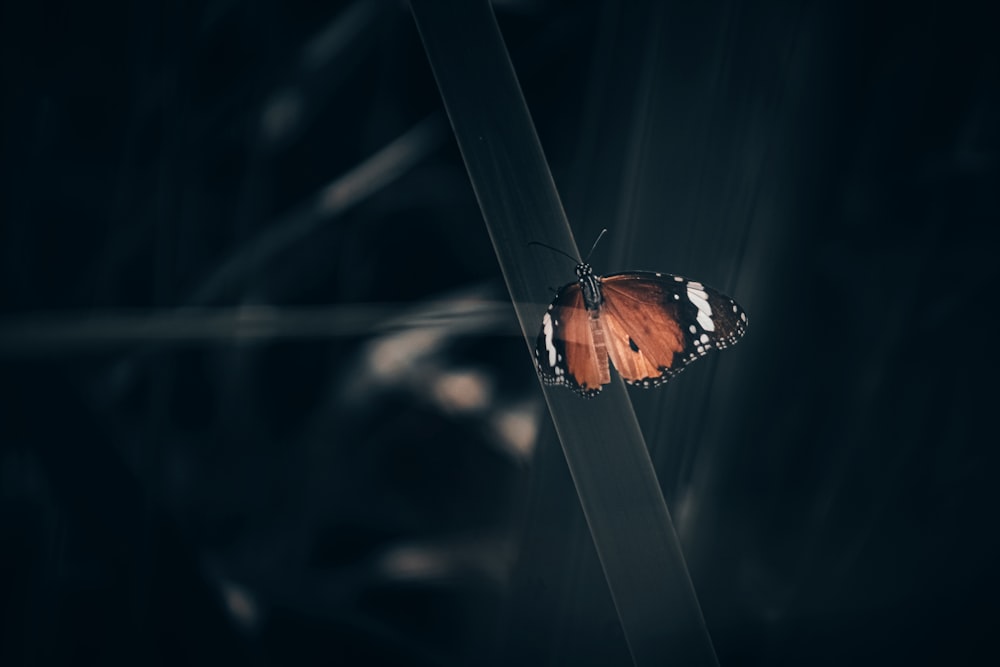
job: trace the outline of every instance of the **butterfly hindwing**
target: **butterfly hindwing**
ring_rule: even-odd
[[[606,347],[616,368],[628,383],[643,387],[659,386],[683,370],[687,364],[715,349],[723,349],[736,343],[746,333],[747,315],[734,300],[701,283],[678,276],[645,272],[630,272],[610,275],[600,279],[604,298],[600,318],[606,334]]]
[[[564,385],[586,396],[592,396],[601,390],[602,385],[610,382],[607,353],[603,334],[597,321],[592,319],[585,306],[581,289],[577,283],[571,283],[560,289],[543,317],[542,327],[537,339],[535,349],[536,364],[544,383],[552,385]]]

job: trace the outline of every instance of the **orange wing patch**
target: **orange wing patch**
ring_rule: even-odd
[[[628,293],[616,288],[614,281],[607,281],[601,286],[606,293],[614,296],[605,300],[600,319],[607,334],[607,349],[616,368],[626,381],[635,383],[662,378],[665,369],[672,369],[683,366],[682,353],[685,347],[685,337],[679,326],[676,305],[666,301],[664,290],[655,284],[630,281]]]
[[[567,301],[551,311],[554,329],[564,339],[566,360],[565,366],[572,374],[572,379],[584,391],[600,389],[602,385],[610,382],[610,375],[604,337],[598,322],[586,311],[581,291],[578,286],[574,286]]]

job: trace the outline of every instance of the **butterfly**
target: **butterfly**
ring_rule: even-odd
[[[746,332],[748,324],[746,312],[733,299],[702,283],[676,275],[637,271],[597,276],[586,260],[576,265],[577,281],[560,287],[544,315],[534,351],[537,368],[544,384],[565,386],[588,398],[594,396],[611,380],[608,359],[628,384],[645,388],[660,386],[682,371],[687,365],[714,350],[721,350],[736,344]]]

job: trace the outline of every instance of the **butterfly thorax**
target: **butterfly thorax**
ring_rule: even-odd
[[[586,263],[581,263],[576,266],[576,272],[586,308],[590,313],[596,313],[600,308],[604,300],[599,277],[595,276],[591,266]]]

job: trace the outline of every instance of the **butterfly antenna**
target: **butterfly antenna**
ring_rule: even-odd
[[[589,262],[590,257],[603,237],[607,232],[607,228],[603,228],[593,245],[591,249],[587,254],[585,262]]]
[[[535,241],[531,241],[526,245],[537,245],[548,249],[564,256],[576,263],[580,261],[567,253],[559,249],[541,242]]]

